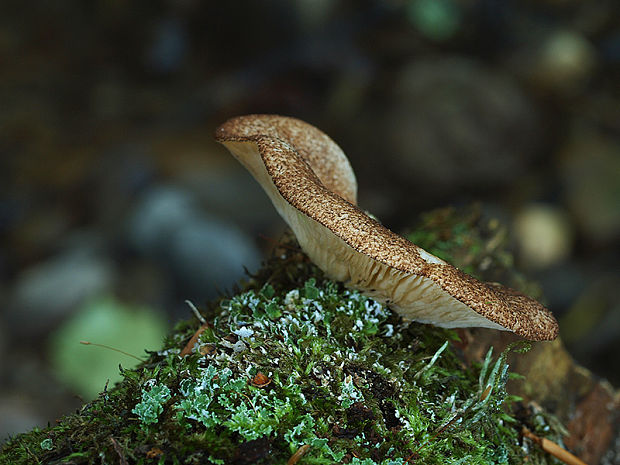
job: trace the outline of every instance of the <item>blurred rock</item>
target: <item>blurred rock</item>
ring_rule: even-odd
[[[157,260],[161,265],[170,270],[183,298],[195,299],[200,302],[217,295],[218,291],[228,289],[237,281],[244,276],[244,266],[251,270],[256,269],[260,263],[260,254],[250,238],[233,225],[200,211],[194,198],[184,191],[174,187],[159,187],[146,192],[136,208],[128,223],[127,237],[132,246],[143,255]]]
[[[514,220],[514,233],[518,243],[520,264],[526,268],[539,269],[546,268],[567,259],[571,252],[573,240],[573,232],[567,216],[562,210],[551,205],[532,204],[523,208],[516,216]]]
[[[96,245],[87,238],[72,245],[57,255],[24,271],[17,277],[6,316],[13,330],[33,335],[47,330],[68,314],[86,298],[109,291],[113,286],[115,270],[112,264],[98,252]]]
[[[550,96],[562,103],[562,99],[577,95],[587,90],[587,86],[599,66],[599,59],[597,51],[584,32],[578,29],[564,27],[550,28],[548,24],[543,25],[530,18],[518,26],[529,31],[516,46],[515,50],[502,56],[514,75],[519,77],[529,84],[539,95]]]
[[[581,231],[592,244],[606,244],[620,237],[620,141],[601,131],[577,125],[559,155],[558,163],[564,186],[564,194],[569,209]]]
[[[443,195],[466,188],[481,189],[500,185],[516,178],[534,156],[539,143],[536,112],[531,103],[510,78],[500,73],[491,71],[475,61],[459,58],[444,58],[418,61],[402,70],[394,87],[392,105],[385,117],[383,129],[377,131],[384,146],[381,152],[381,163],[392,163],[395,176],[407,186],[416,186],[410,194]]]
[[[593,72],[597,63],[596,51],[591,43],[581,34],[577,31],[567,30],[558,30],[550,33],[540,44],[540,48],[537,52],[535,61],[530,69],[538,85],[557,93],[562,92],[569,93],[581,90]]]
[[[432,40],[443,41],[451,38],[458,30],[461,24],[463,14],[461,3],[450,0],[410,0],[407,6],[407,16],[410,21],[422,35]]]
[[[167,255],[169,261],[182,289],[187,290],[189,298],[201,301],[214,297],[220,292],[228,290],[240,279],[244,277],[244,268],[253,271],[257,269],[260,264],[260,255],[250,238],[235,227],[214,217],[205,217],[183,224],[171,238]]]
[[[168,244],[169,239],[183,223],[199,214],[195,202],[186,192],[178,188],[169,186],[161,186],[147,190],[138,200],[133,212],[130,217],[128,225],[128,238],[131,245],[141,254],[153,256],[163,256]]]
[[[240,164],[231,169],[206,170],[186,172],[182,177],[183,184],[188,186],[208,211],[241,227],[254,237],[260,233],[268,233],[284,227],[284,223],[273,207],[271,202],[260,186]],[[230,155],[222,152],[222,157]]]

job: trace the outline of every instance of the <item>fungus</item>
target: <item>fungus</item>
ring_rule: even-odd
[[[356,206],[357,185],[353,171],[346,156],[333,140],[316,128],[298,119],[273,115],[249,115],[231,119],[216,129],[216,140],[221,143],[246,167],[267,193],[278,212],[292,229],[305,253],[331,279],[338,280],[372,298],[388,305],[406,319],[448,328],[476,326],[510,331],[530,340],[551,340],[558,336],[558,324],[551,312],[532,298],[499,284],[481,282],[389,230]]]

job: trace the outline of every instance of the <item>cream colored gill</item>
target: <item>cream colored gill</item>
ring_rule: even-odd
[[[278,212],[293,231],[301,247],[313,262],[331,279],[343,282],[347,286],[361,291],[366,295],[391,307],[406,320],[413,320],[448,328],[474,326],[505,330],[502,326],[487,319],[453,297],[429,278],[401,271],[379,262],[353,248],[320,223],[300,212],[282,197],[268,173],[255,143],[251,142],[224,142],[224,144],[251,173],[264,189]],[[425,261],[432,263],[446,263],[418,247],[419,253]]]

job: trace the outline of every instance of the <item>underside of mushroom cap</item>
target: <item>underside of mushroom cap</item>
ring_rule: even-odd
[[[550,311],[530,297],[500,285],[483,283],[453,267],[378,223],[341,195],[339,191],[350,192],[345,182],[333,181],[334,176],[326,171],[319,154],[337,154],[338,162],[328,161],[327,165],[336,166],[340,173],[336,178],[353,176],[348,161],[344,164],[339,158],[343,151],[324,150],[325,144],[317,144],[317,152],[312,152],[312,139],[303,137],[301,144],[295,137],[300,131],[286,131],[289,125],[299,128],[299,120],[275,116],[252,115],[231,120],[217,129],[216,136],[253,174],[270,197],[276,208],[292,229],[305,252],[327,275],[390,305],[405,318],[446,327],[479,326],[508,330],[531,340],[550,340],[558,336],[558,324]],[[314,154],[302,156],[301,151]]]

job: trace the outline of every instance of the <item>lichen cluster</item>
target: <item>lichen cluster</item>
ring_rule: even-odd
[[[504,355],[488,353],[485,359],[471,367],[461,355],[457,332],[419,324],[406,324],[384,306],[328,280],[289,245],[285,254],[274,257],[243,290],[205,310],[210,321],[187,357],[179,354],[200,325],[192,321],[180,322],[159,351],[149,354],[149,358],[135,370],[123,370],[124,380],[55,426],[13,438],[0,452],[0,463],[12,463],[268,464],[321,464],[344,463],[369,465],[456,464],[548,463],[538,450],[524,450],[519,421],[514,418],[512,406],[518,400],[506,393],[505,384],[510,376]]]

